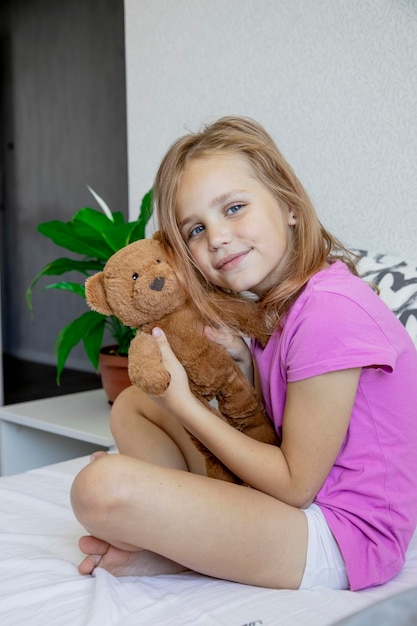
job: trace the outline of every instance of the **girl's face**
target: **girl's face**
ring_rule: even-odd
[[[294,217],[287,208],[281,206],[266,187],[256,179],[248,163],[240,156],[211,156],[209,158],[192,160],[183,174],[178,190],[176,216],[181,234],[196,264],[208,280],[219,287],[237,292],[250,291],[261,296],[276,283],[280,272],[279,266],[287,249],[289,225],[294,224]]]

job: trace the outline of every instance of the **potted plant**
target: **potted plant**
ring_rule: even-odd
[[[134,221],[126,221],[121,212],[112,212],[104,201],[95,191],[88,187],[102,211],[87,207],[78,210],[69,222],[58,220],[47,221],[38,225],[37,230],[43,235],[49,238],[57,245],[69,251],[79,254],[81,258],[60,257],[49,263],[36,275],[26,292],[26,297],[29,310],[33,315],[32,297],[33,289],[40,279],[45,276],[59,276],[74,271],[80,273],[80,282],[61,281],[50,284],[44,288],[69,291],[85,299],[85,281],[88,276],[102,270],[108,259],[119,249],[134,241],[145,238],[145,229],[152,213],[152,189],[142,198],[138,219]],[[56,339],[55,350],[57,361],[57,384],[59,384],[62,372],[71,350],[81,341],[93,368],[97,371],[101,370],[103,386],[106,387],[106,380],[100,365],[104,332],[107,327],[115,343],[109,350],[112,354],[124,357],[126,364],[129,345],[135,333],[134,329],[124,326],[115,316],[107,316],[88,310],[63,328]],[[110,402],[114,400],[115,391],[106,391]],[[128,385],[127,368],[124,376],[126,380],[124,386]]]

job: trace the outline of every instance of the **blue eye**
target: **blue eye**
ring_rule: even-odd
[[[237,204],[230,207],[228,208],[227,213],[232,213],[232,214],[237,212],[241,210],[243,206],[242,204]]]
[[[194,237],[204,231],[204,227],[203,225],[199,225],[190,231],[189,236],[190,238]]]

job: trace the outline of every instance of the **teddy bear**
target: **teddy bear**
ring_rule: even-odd
[[[126,325],[138,330],[130,345],[128,360],[128,371],[131,382],[149,395],[158,396],[164,393],[170,382],[169,372],[163,366],[159,348],[151,333],[153,327],[158,326],[163,329],[174,352],[187,372],[190,388],[194,395],[211,410],[234,427],[255,439],[272,444],[280,445],[277,434],[253,386],[223,347],[209,340],[204,333],[205,320],[188,296],[168,252],[156,233],[153,238],[136,241],[117,251],[107,262],[103,270],[89,277],[85,285],[87,303],[92,310],[107,315],[114,315]],[[251,333],[265,343],[266,339],[256,304],[248,300],[234,303],[233,299],[225,295],[228,307],[235,307],[236,320],[244,333]],[[242,482],[207,449],[189,433],[192,440],[205,457],[208,476],[232,482]],[[212,399],[217,400],[217,409],[213,404]]]

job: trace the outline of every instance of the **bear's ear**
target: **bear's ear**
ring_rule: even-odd
[[[85,291],[87,303],[92,310],[105,315],[112,315],[113,313],[108,303],[103,283],[104,273],[100,272],[88,278],[85,283]]]
[[[161,237],[160,232],[159,230],[153,233],[152,239],[159,241],[161,241]]]

